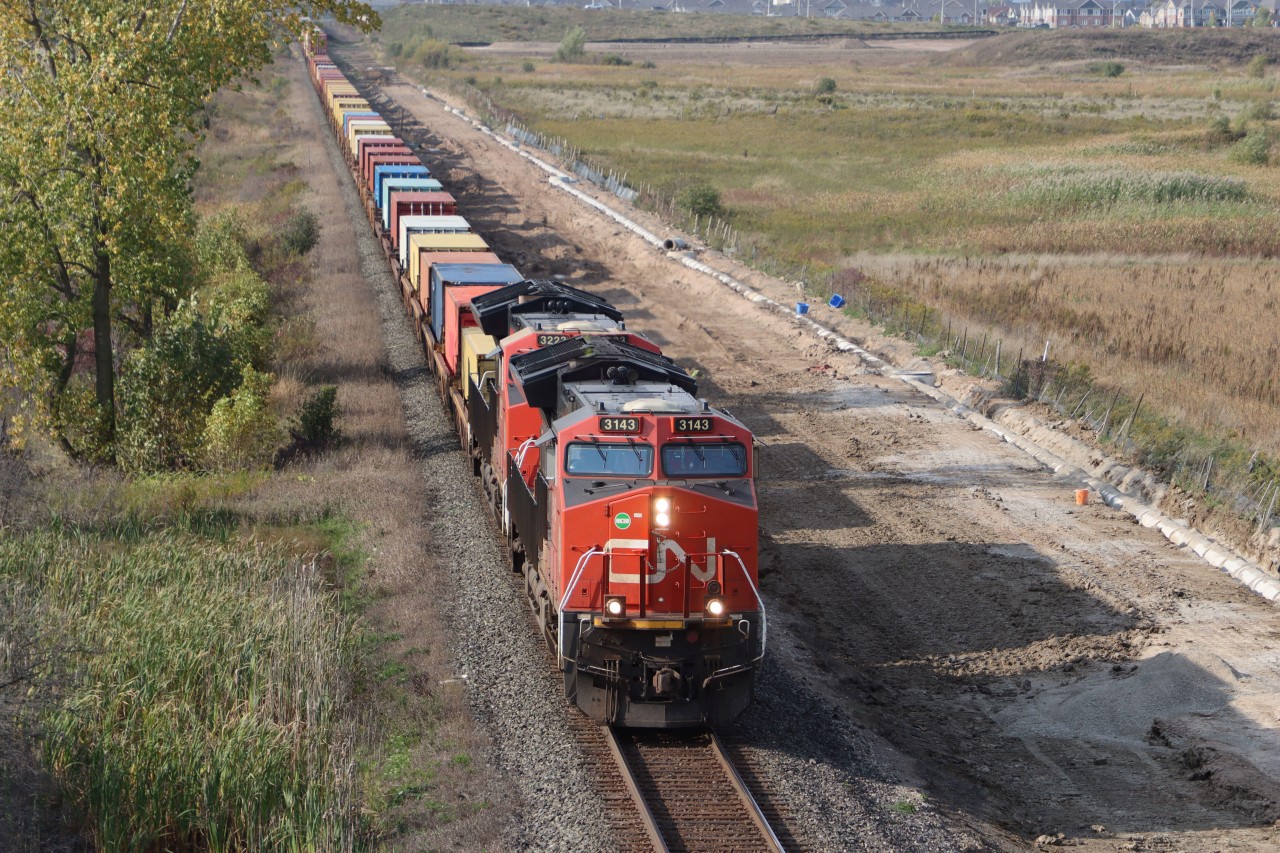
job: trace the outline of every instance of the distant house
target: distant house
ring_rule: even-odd
[[[843,17],[849,8],[847,4],[841,0],[832,0],[821,7],[824,17],[833,18]]]
[[[984,7],[980,10],[981,20],[984,25],[1005,26],[1015,25],[1018,20],[1014,7],[1006,5]]]
[[[1021,25],[1030,27],[1045,26],[1055,29],[1070,28],[1099,28],[1113,26],[1116,20],[1114,3],[1104,3],[1099,0],[1035,0],[1025,9],[1025,17],[1020,21]]]

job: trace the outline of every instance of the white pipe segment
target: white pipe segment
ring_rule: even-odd
[[[956,414],[1018,448],[1064,478],[1083,482],[1100,495],[1107,506],[1129,513],[1144,527],[1154,527],[1175,545],[1186,546],[1212,566],[1225,572],[1247,588],[1273,602],[1280,600],[1280,580],[1267,574],[1263,569],[1219,544],[1105,481],[1092,476],[1024,437],[1004,429],[985,416],[965,406],[944,393],[909,376],[897,376],[901,381],[945,406]],[[796,315],[790,308],[754,290],[747,285],[685,253],[671,252],[667,255],[689,268],[707,275],[760,307],[784,314],[843,352],[851,353],[878,373],[890,366],[883,360],[806,316]],[[572,195],[658,248],[663,248],[663,239],[599,201],[570,185],[572,177],[525,151],[519,146],[471,119],[463,112],[444,105],[445,110],[472,122],[477,129],[519,154],[550,175],[551,185]]]

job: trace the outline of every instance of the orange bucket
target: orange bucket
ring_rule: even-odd
[[[1082,506],[1087,505],[1089,494],[1089,489],[1077,489],[1075,492],[1075,496],[1076,504]]]

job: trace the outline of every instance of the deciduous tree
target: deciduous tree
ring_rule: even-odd
[[[353,0],[15,0],[0,6],[0,223],[5,235],[0,244],[0,350],[57,436],[65,438],[76,378],[92,374],[99,455],[112,456],[116,418],[115,381],[119,350],[147,341],[156,325],[192,288],[190,180],[196,165],[192,157],[207,100],[220,88],[268,64],[276,41],[303,28],[303,15],[332,14],[342,21],[370,28],[378,22],[368,6]],[[69,448],[86,456],[95,451],[83,445]]]

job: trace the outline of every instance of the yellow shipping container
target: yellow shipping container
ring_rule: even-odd
[[[330,113],[333,118],[340,121],[343,114],[347,112],[359,111],[363,112],[373,110],[365,99],[353,98],[341,98],[334,101]]]
[[[470,327],[462,329],[461,352],[462,369],[461,374],[461,382],[464,399],[469,399],[470,388],[473,382],[479,387],[486,373],[494,373],[496,369],[496,355],[497,343],[493,337],[485,334],[479,327]]]
[[[393,135],[390,126],[384,122],[377,120],[366,121],[362,120],[351,121],[348,127],[346,144],[348,151],[354,151],[357,137],[365,135]]]
[[[365,113],[374,111],[367,105],[362,106],[344,106],[336,108],[334,112],[335,123],[338,128],[342,128],[344,119],[347,115],[355,113]],[[373,117],[366,116],[365,119]]]
[[[460,251],[487,252],[491,249],[481,236],[471,233],[444,232],[446,233],[416,233],[410,236],[408,245],[409,279],[415,289],[419,283],[420,262],[421,252],[455,252]]]
[[[323,102],[331,106],[334,101],[339,98],[357,98],[361,97],[356,89],[348,83],[326,84]]]

